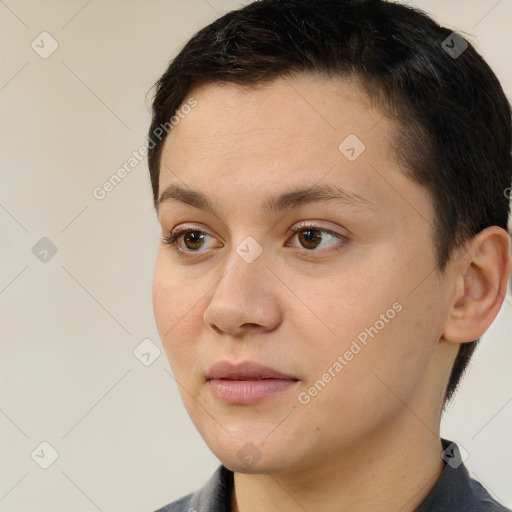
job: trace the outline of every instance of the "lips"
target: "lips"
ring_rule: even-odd
[[[207,380],[217,379],[236,380],[254,380],[269,379],[292,380],[298,380],[297,378],[277,371],[269,367],[253,362],[245,362],[236,365],[226,361],[221,361],[221,362],[214,364],[208,373]]]
[[[225,360],[214,365],[207,374],[207,383],[211,392],[215,398],[229,405],[250,405],[281,394],[298,383],[298,379],[290,375],[280,372],[269,367],[252,362],[247,362],[235,365]]]

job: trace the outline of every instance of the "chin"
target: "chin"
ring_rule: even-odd
[[[272,459],[273,457],[259,459],[254,461],[254,463],[250,462],[244,462],[239,459],[235,453],[221,457],[217,456],[223,465],[230,470],[237,473],[250,474],[259,474],[278,473],[286,469]],[[226,454],[218,454],[222,456]]]
[[[225,467],[234,472],[248,474],[275,473],[279,473],[293,470],[296,462],[290,457],[290,453],[294,454],[294,459],[296,459],[298,454],[294,452],[293,446],[288,446],[284,439],[265,439],[266,434],[260,435],[261,439],[256,436],[246,435],[236,438],[231,438],[226,434],[221,438],[217,436],[213,439],[204,438],[213,454],[218,458]]]

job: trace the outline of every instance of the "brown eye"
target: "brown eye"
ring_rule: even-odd
[[[182,253],[205,252],[201,250],[207,243],[209,237],[214,241],[214,237],[203,231],[195,229],[185,228],[177,228],[167,236],[162,237],[161,242],[170,246],[178,252]]]
[[[309,229],[298,232],[298,236],[299,240],[302,246],[308,249],[314,249],[319,245],[322,240],[321,231],[316,229]]]
[[[316,225],[302,224],[294,227],[292,230],[295,234],[293,238],[297,238],[300,245],[299,248],[307,249],[307,252],[316,253],[324,252],[323,250],[340,243],[344,243],[348,242],[348,237],[323,228]]]
[[[183,234],[183,241],[186,248],[191,250],[195,250],[201,248],[205,238],[205,234],[199,231],[189,231]]]

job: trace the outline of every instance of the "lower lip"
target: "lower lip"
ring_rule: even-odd
[[[282,392],[288,389],[297,382],[296,380],[284,379],[235,380],[221,379],[212,379],[208,381],[213,395],[226,403],[236,405],[243,405],[255,403]]]

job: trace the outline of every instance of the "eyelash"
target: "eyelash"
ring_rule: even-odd
[[[172,247],[172,249],[180,255],[189,256],[190,254],[204,252],[206,251],[193,251],[179,248],[177,245],[177,241],[185,235],[194,232],[211,236],[206,232],[199,229],[184,226],[175,229],[173,232],[163,236],[161,240],[164,244]],[[301,232],[310,230],[328,234],[329,235],[340,240],[344,244],[350,240],[346,235],[342,235],[333,231],[324,228],[312,223],[304,222],[291,229],[294,235]],[[314,253],[325,252],[322,250],[311,250],[303,248],[300,250],[309,255],[317,255]],[[340,247],[339,247],[333,250],[340,250]]]

